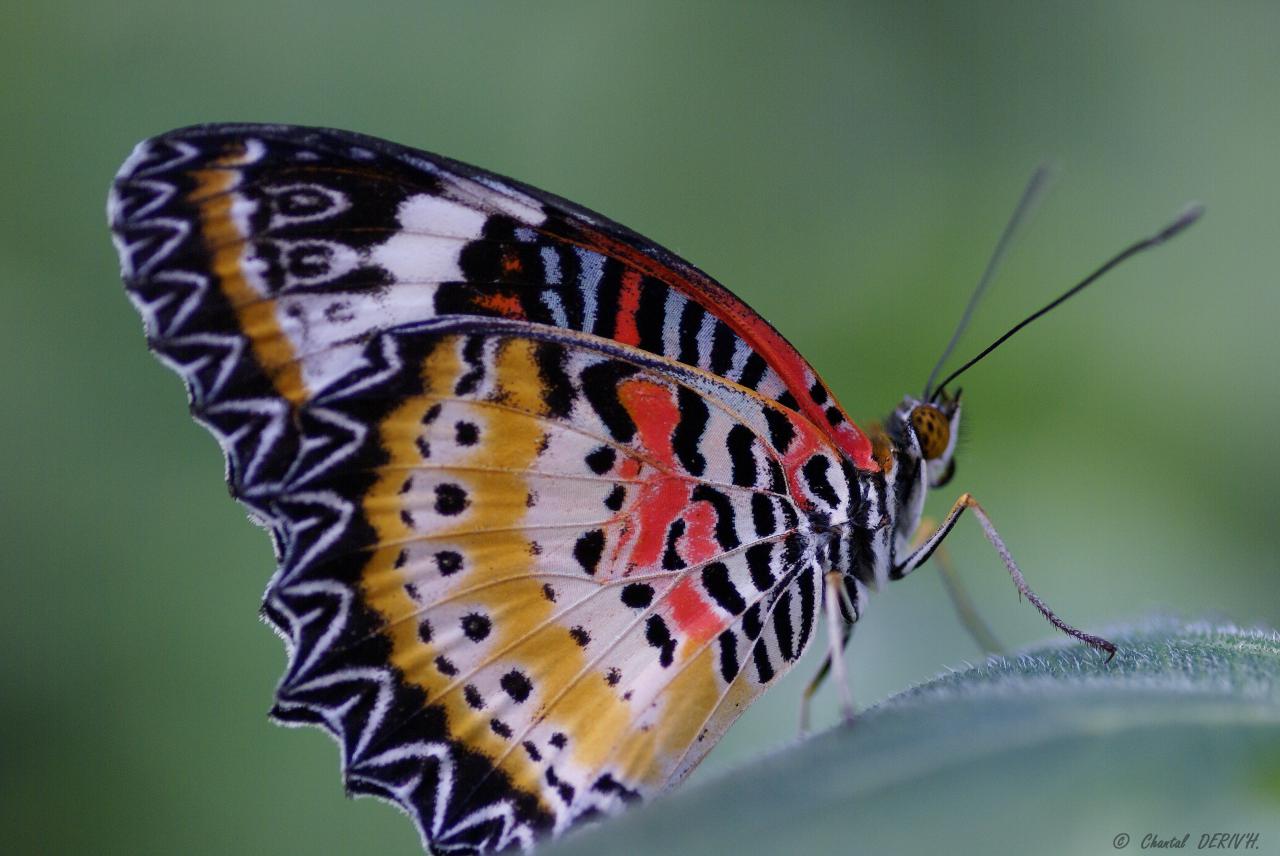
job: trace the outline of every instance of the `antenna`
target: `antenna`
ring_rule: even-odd
[[[1047,185],[1052,169],[1046,164],[1041,164],[1036,169],[1026,184],[1015,210],[1003,231],[980,279],[970,298],[958,323],[947,345],[928,376],[922,399],[929,402],[934,382],[968,325],[979,301],[991,281],[1017,230],[1028,220]]]
[[[1125,260],[1141,252],[1155,247],[1172,238],[1197,221],[1204,212],[1204,206],[1198,203],[1192,203],[1173,221],[1155,234],[1132,244],[1108,260],[1087,277],[1042,308],[1018,323],[941,382],[933,393],[934,398],[950,383],[1022,329],[1079,292]]]

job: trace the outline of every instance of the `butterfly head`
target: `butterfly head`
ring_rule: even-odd
[[[958,435],[961,413],[960,390],[953,398],[944,391],[935,396],[932,401],[921,401],[909,396],[902,403],[891,418],[897,430],[892,432],[898,439],[898,454],[918,461],[925,467],[928,487],[935,488],[945,485],[952,478],[955,468],[954,454]]]

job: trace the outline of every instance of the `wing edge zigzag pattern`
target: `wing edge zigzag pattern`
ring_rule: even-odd
[[[318,473],[300,470],[301,461],[276,479],[262,478],[257,464],[277,456],[292,457],[289,441],[297,439],[286,404],[266,387],[262,396],[225,402],[220,400],[246,349],[242,337],[189,330],[183,324],[214,296],[212,278],[198,266],[166,267],[195,236],[186,221],[155,215],[180,192],[176,184],[159,177],[200,155],[198,148],[181,140],[157,139],[140,142],[119,171],[108,195],[107,212],[129,297],[141,315],[150,348],[183,382],[193,418],[214,436],[226,459],[226,479],[235,497],[271,536],[279,567],[266,587],[261,615],[285,645],[287,662],[279,683],[271,718],[285,726],[315,725],[338,743],[342,776],[350,793],[374,796],[394,805],[413,820],[424,847],[438,852],[476,852],[517,846],[526,850],[550,821],[529,808],[498,800],[451,819],[449,805],[460,762],[460,748],[446,741],[414,741],[366,758],[361,753],[397,706],[421,704],[414,691],[401,685],[389,667],[360,670],[341,669],[326,675],[308,675],[308,670],[352,625],[353,595],[342,586],[294,582],[324,545],[344,538],[355,512],[351,503],[334,493],[293,494]],[[343,445],[353,449],[363,443],[365,431],[323,404],[377,380],[370,379],[313,401],[308,415],[348,429]],[[260,430],[229,434],[218,422],[230,410],[257,412],[264,423]],[[339,512],[323,523],[313,514],[298,516],[277,499],[286,497]],[[321,700],[325,679],[357,685],[339,694],[343,701],[329,705]],[[410,755],[437,760],[435,782],[424,782],[421,767],[405,763]],[[397,359],[393,338],[387,337],[382,352],[387,372]],[[212,363],[207,355],[220,347],[226,356]],[[363,703],[370,709],[362,716],[347,716]],[[430,815],[423,811],[423,796],[432,797]],[[318,621],[324,630],[313,638],[309,632]],[[316,601],[328,600],[329,619]],[[173,296],[176,287],[190,292],[180,299]],[[184,348],[201,356],[184,359]]]
[[[374,478],[350,463],[366,461],[377,440],[377,424],[362,418],[380,399],[384,381],[414,372],[422,340],[447,334],[504,335],[580,347],[660,373],[677,385],[720,389],[715,405],[730,415],[756,399],[763,415],[782,415],[810,441],[803,454],[827,454],[843,466],[829,429],[798,409],[715,373],[624,342],[525,320],[454,315],[384,328],[362,341],[358,360],[329,382],[288,395],[265,365],[237,324],[224,281],[212,262],[215,246],[180,206],[199,206],[191,176],[212,162],[200,144],[203,134],[245,134],[245,164],[278,136],[357,159],[392,158],[438,177],[449,170],[490,189],[509,205],[552,205],[594,227],[606,229],[636,252],[687,276],[712,282],[691,265],[624,228],[562,199],[449,160],[411,162],[411,152],[362,135],[280,126],[200,126],[140,142],[121,168],[108,195],[107,211],[128,294],[143,319],[148,345],[183,381],[192,417],[212,434],[224,454],[226,480],[233,496],[272,539],[278,566],[263,594],[261,616],[285,644],[287,664],[278,683],[271,717],[285,726],[316,725],[338,743],[342,776],[349,793],[371,795],[392,803],[411,817],[427,850],[470,853],[532,845],[536,838],[610,810],[634,790],[590,795],[568,815],[553,812],[526,791],[504,785],[506,774],[464,741],[455,740],[425,699],[427,691],[403,679],[375,631],[380,619],[333,556],[366,550],[372,541],[360,494],[334,487],[335,479]],[[798,496],[825,528],[846,525],[853,494],[830,500],[810,490],[808,497],[779,459],[774,461],[784,502]],[[719,729],[728,686],[703,725]],[[774,423],[756,430],[761,448],[769,448]],[[748,441],[747,485],[756,472]],[[770,595],[776,607],[783,593],[781,586]],[[749,654],[766,643],[746,642]],[[811,561],[821,561],[815,540]]]

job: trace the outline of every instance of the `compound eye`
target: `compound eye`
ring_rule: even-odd
[[[947,450],[950,439],[950,426],[948,420],[937,408],[930,405],[919,405],[912,410],[910,420],[919,441],[923,454],[927,460],[933,460],[941,457]]]

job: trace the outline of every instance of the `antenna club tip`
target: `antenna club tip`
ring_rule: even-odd
[[[1163,241],[1173,237],[1199,220],[1205,211],[1205,206],[1198,202],[1192,202],[1187,205],[1174,221],[1163,229],[1157,236],[1157,241]]]

